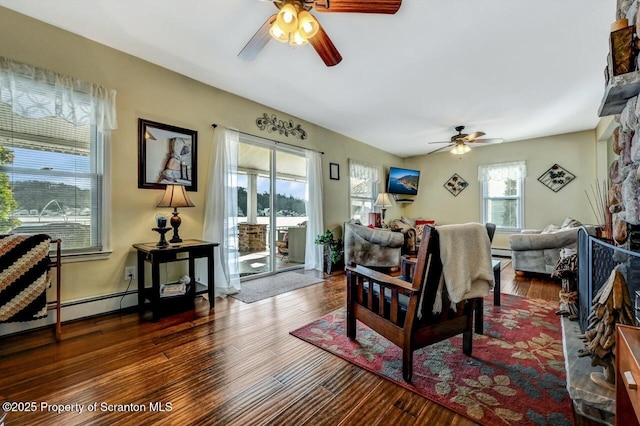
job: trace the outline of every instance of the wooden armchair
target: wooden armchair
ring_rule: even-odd
[[[347,336],[354,340],[356,336],[356,320],[360,321],[402,349],[403,353],[403,377],[407,382],[411,382],[413,365],[413,351],[423,347],[463,333],[463,353],[470,356],[472,351],[472,341],[474,312],[481,298],[473,298],[460,301],[452,308],[447,292],[439,288],[443,267],[440,257],[440,245],[438,231],[432,227],[426,225],[418,254],[412,283],[370,269],[359,265],[347,267]],[[487,223],[486,227],[489,238],[489,281],[493,277],[491,269],[490,242],[495,231],[495,225]],[[433,313],[435,298],[441,298],[441,312]],[[470,251],[478,249],[468,244],[465,248]],[[466,253],[455,253],[464,259]]]

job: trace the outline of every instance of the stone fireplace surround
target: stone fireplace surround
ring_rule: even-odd
[[[584,416],[606,424],[613,424],[615,419],[615,392],[596,385],[590,378],[590,372],[601,372],[603,368],[591,366],[591,357],[579,357],[577,352],[585,347],[583,340],[579,337],[586,330],[594,296],[606,282],[613,268],[619,268],[625,277],[632,301],[635,305],[635,292],[640,290],[640,252],[633,252],[614,245],[610,242],[591,235],[582,228],[578,235],[578,279],[579,317],[578,321],[571,321],[566,317],[562,317],[563,345],[567,378],[567,388],[577,412]],[[637,319],[639,313],[634,311]]]

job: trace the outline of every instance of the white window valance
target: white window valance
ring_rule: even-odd
[[[507,179],[514,180],[519,180],[524,178],[527,174],[525,161],[518,161],[514,162],[510,162],[484,165],[479,166],[478,171],[478,180],[484,182],[492,180],[497,180],[499,181]]]
[[[0,101],[11,106],[13,113],[26,118],[60,117],[75,125],[95,125],[101,131],[117,129],[116,108],[116,91],[71,77],[10,60],[4,57],[0,57]]]
[[[356,160],[350,159],[349,162],[349,169],[350,177],[371,182],[376,183],[380,181],[380,176],[379,167],[368,163]]]

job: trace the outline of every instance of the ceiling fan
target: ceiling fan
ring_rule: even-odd
[[[471,149],[468,144],[488,144],[501,143],[505,140],[499,138],[487,139],[478,139],[486,134],[483,132],[475,132],[471,134],[464,134],[462,132],[466,126],[458,126],[454,129],[459,133],[451,137],[450,141],[444,142],[430,142],[430,144],[439,144],[446,143],[447,145],[432,152],[433,153],[451,147],[453,148],[449,151],[453,154],[460,155],[470,151]]]
[[[334,66],[341,62],[342,58],[332,41],[314,16],[309,12],[313,9],[318,12],[347,13],[364,13],[395,14],[401,6],[402,0],[261,0],[270,1],[278,8],[279,12],[269,17],[240,52],[237,57],[249,61],[253,60],[272,38],[282,42],[287,42],[292,45],[302,45],[310,43],[327,66]]]

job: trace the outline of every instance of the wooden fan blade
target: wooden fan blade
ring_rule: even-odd
[[[466,136],[464,139],[467,141],[473,141],[473,140],[485,135],[485,133],[483,132],[475,132],[471,134]]]
[[[275,20],[277,16],[276,14],[270,16],[239,53],[238,57],[246,61],[251,61],[255,59],[259,53],[271,39],[269,31],[272,24]]]
[[[470,141],[467,143],[480,144],[485,144],[500,143],[504,142],[504,139],[498,138],[494,138],[490,139],[478,139]]]
[[[402,3],[402,0],[317,0],[314,6],[315,10],[319,12],[361,13],[394,14],[398,11]]]
[[[427,154],[427,155],[435,153],[442,151],[446,149],[448,149],[455,145],[454,143],[449,143],[449,144],[443,147],[437,149],[428,153]],[[438,143],[440,142],[435,142]]]
[[[452,142],[450,141],[435,141],[433,142],[428,142],[428,144],[444,144],[442,143],[448,144],[452,144]]]
[[[317,34],[309,40],[310,43],[327,66],[334,66],[341,62],[342,58],[337,49],[321,25],[319,24],[319,29]]]

